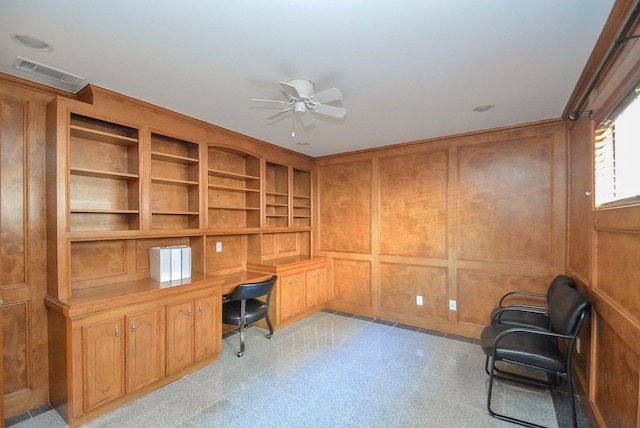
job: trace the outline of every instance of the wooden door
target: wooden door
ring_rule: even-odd
[[[83,410],[86,412],[125,394],[125,355],[124,318],[116,318],[82,327],[83,384]]]
[[[282,323],[293,317],[293,302],[294,298],[293,296],[294,292],[293,287],[293,275],[289,276],[284,276],[279,279],[278,290],[278,324]]]
[[[221,345],[221,326],[220,299],[215,296],[207,296],[195,300],[195,307],[194,329],[194,356],[196,362],[220,352],[219,345]]]
[[[126,391],[128,393],[153,382],[164,376],[164,360],[163,352],[164,348],[163,331],[163,307],[133,314],[126,316]]]
[[[305,312],[306,306],[306,272],[302,272],[296,273],[293,277],[293,302],[292,300],[293,307],[292,311],[294,316],[297,316]]]
[[[47,286],[47,269],[45,199],[45,143],[46,127],[45,120],[46,104],[53,96],[47,96],[12,85],[0,81],[0,116],[1,164],[0,168],[1,224],[0,250],[2,261],[0,275],[1,293],[4,301],[3,312],[3,358],[4,416],[9,418],[45,404],[49,401],[47,349],[47,315],[44,302]]]
[[[324,281],[325,272],[325,268],[315,268],[307,271],[306,280],[306,311],[320,306],[325,303],[325,279]]]
[[[168,375],[178,371],[190,365],[194,362],[193,307],[194,309],[194,303],[192,299],[178,304],[167,305],[166,312],[167,319],[166,324],[166,374]]]

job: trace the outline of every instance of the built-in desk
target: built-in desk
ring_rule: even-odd
[[[308,256],[293,256],[266,260],[259,263],[247,263],[247,271],[260,272],[278,275],[278,280],[270,308],[270,317],[276,329],[281,328],[325,307],[326,299],[326,269],[327,263],[326,258],[312,258]]]

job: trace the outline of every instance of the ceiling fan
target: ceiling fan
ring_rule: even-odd
[[[338,89],[334,88],[315,93],[315,87],[314,83],[308,80],[300,79],[294,79],[287,82],[279,82],[288,101],[283,101],[259,99],[251,99],[251,101],[256,102],[274,103],[284,105],[283,109],[267,118],[268,120],[277,118],[291,111],[298,113],[303,113],[310,109],[315,113],[340,119],[344,117],[346,113],[346,109],[325,104],[343,99],[342,94]]]

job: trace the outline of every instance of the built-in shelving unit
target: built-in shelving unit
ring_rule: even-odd
[[[199,229],[199,196],[200,192],[199,145],[197,144],[158,134],[152,132],[151,137],[151,229]]]
[[[311,227],[311,176],[310,172],[297,169],[293,169],[293,227]]]
[[[285,227],[289,226],[289,192],[288,167],[269,162],[267,162],[265,174],[265,197],[266,201],[265,208],[265,227],[271,228],[276,227]]]
[[[140,178],[139,174],[140,164],[138,130],[132,128],[71,113],[69,131],[69,159],[68,163],[69,183],[69,199],[70,231],[100,231],[135,230],[140,228]]]
[[[261,186],[260,159],[246,153],[232,149],[216,147],[208,147],[208,227],[213,229],[220,228],[260,228],[260,200]]]

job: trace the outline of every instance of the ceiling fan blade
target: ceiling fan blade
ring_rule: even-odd
[[[323,104],[317,104],[312,107],[313,111],[319,114],[325,115],[339,119],[343,118],[346,114],[346,109],[339,107],[331,106]]]
[[[293,106],[283,109],[276,113],[266,118],[266,120],[276,119],[277,118],[293,110]]]
[[[297,90],[295,86],[286,82],[280,82],[280,83],[282,87],[289,99],[292,99],[299,100],[301,97]]]
[[[250,101],[255,102],[275,103],[280,104],[291,104],[291,102],[289,101],[279,101],[275,100],[257,99],[250,99]]]
[[[342,93],[336,88],[333,88],[314,94],[310,96],[310,100],[315,103],[326,103],[341,100],[342,98]]]

